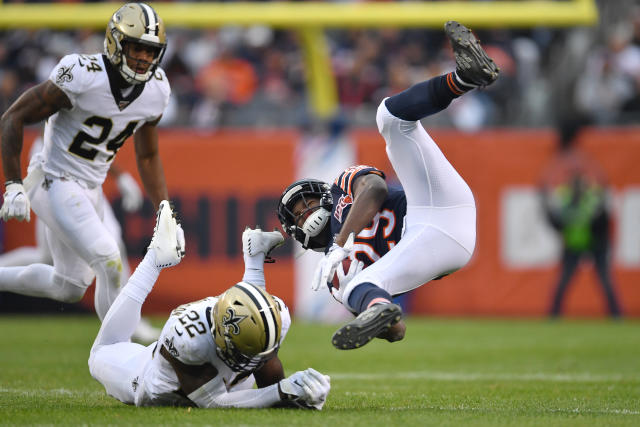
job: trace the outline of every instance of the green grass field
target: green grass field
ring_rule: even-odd
[[[374,342],[359,350],[335,351],[329,341],[335,326],[294,323],[280,354],[288,374],[311,366],[331,376],[332,389],[323,412],[276,409],[262,410],[210,410],[179,408],[138,408],[126,406],[106,395],[102,387],[90,377],[87,366],[88,352],[99,323],[94,316],[62,317],[0,316],[0,424],[21,424],[76,425],[80,424],[155,425],[322,425],[343,426],[404,425],[497,426],[640,425],[640,326],[639,322],[511,320],[409,319],[406,339],[398,343]]]

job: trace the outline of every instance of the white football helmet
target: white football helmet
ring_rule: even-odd
[[[115,12],[108,23],[104,44],[104,53],[112,64],[117,68],[124,79],[131,84],[137,84],[146,82],[152,77],[165,52],[166,46],[166,36],[164,24],[153,8],[145,3],[127,3]],[[154,57],[146,72],[139,73],[129,67],[126,56],[126,43],[139,43],[154,48]]]

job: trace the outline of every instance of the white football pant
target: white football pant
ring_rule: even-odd
[[[343,303],[347,306],[350,293],[359,283],[370,282],[384,289],[393,296],[407,292],[433,279],[461,268],[469,261],[474,250],[476,237],[476,210],[474,198],[470,188],[445,157],[437,145],[419,122],[401,120],[387,110],[384,99],[378,109],[376,119],[379,131],[386,141],[387,155],[406,194],[407,208],[401,240],[385,255],[357,275],[347,286],[343,295]]]
[[[44,174],[37,168],[29,174],[35,173],[36,179],[32,176],[27,178],[30,184],[27,190],[33,211],[46,225],[46,235],[53,260],[53,267],[43,264],[34,264],[23,267],[12,267],[0,268],[0,290],[9,291],[31,296],[46,297],[65,302],[76,302],[81,299],[96,275],[96,295],[95,302],[97,315],[102,319],[119,291],[122,266],[118,244],[103,222],[105,200],[100,186],[90,189],[84,188],[74,180],[57,178]]]

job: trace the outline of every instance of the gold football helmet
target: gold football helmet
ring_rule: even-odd
[[[164,54],[166,47],[166,36],[164,24],[153,8],[145,3],[127,3],[118,9],[112,16],[107,26],[104,44],[104,51],[109,60],[118,69],[125,80],[132,85],[148,81],[153,75]],[[154,51],[154,57],[146,72],[142,73],[137,72],[128,65],[126,57],[127,52],[126,43],[137,43],[152,47]]]
[[[244,282],[240,282],[220,295],[211,313],[213,327],[212,331],[216,345],[217,355],[235,372],[252,371],[259,368],[262,364],[275,355],[280,343],[282,325],[279,305],[274,298],[263,289],[254,285]]]

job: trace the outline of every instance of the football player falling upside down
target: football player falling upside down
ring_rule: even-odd
[[[312,284],[314,291],[327,285],[336,299],[357,316],[334,333],[332,343],[337,349],[353,349],[363,346],[376,337],[394,341],[402,340],[405,333],[401,307],[392,302],[392,298],[462,268],[470,259],[475,246],[476,230],[476,209],[473,195],[468,185],[449,162],[419,121],[446,108],[454,99],[473,89],[489,85],[497,79],[499,71],[493,60],[489,58],[469,29],[454,20],[445,23],[445,32],[451,43],[456,61],[455,71],[430,79],[382,101],[377,111],[377,126],[386,143],[386,153],[401,184],[401,189],[388,188],[383,171],[371,166],[359,165],[348,168],[330,185],[314,179],[297,180],[283,191],[278,208],[278,215],[284,230],[302,244],[303,248],[324,252],[325,256],[317,265]],[[336,290],[331,283],[336,269],[344,259],[350,257],[356,260]]]

